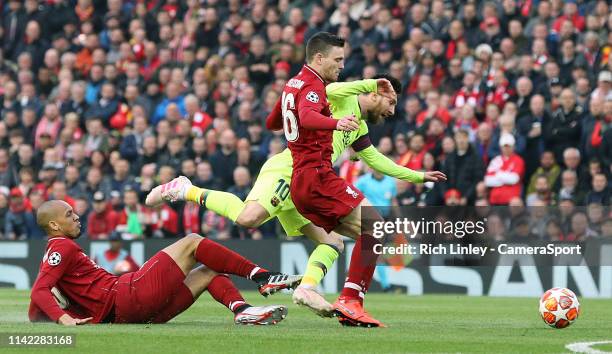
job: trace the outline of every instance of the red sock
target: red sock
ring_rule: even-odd
[[[254,275],[261,272],[267,272],[267,270],[259,267],[247,259],[235,252],[211,240],[205,238],[202,239],[197,248],[195,253],[195,257],[197,261],[205,265],[212,270],[218,273],[224,273],[237,275],[249,279]]]
[[[225,306],[233,312],[245,306],[248,305],[238,290],[228,276],[222,274],[214,277],[209,284],[207,288],[208,291],[214,299]]]
[[[373,252],[373,248],[375,244],[380,243],[377,239],[364,233],[356,242],[352,252],[348,273],[341,296],[350,298],[357,299],[363,302],[363,297],[372,280],[378,255]]]

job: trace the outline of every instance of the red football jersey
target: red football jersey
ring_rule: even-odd
[[[331,113],[325,90],[325,83],[321,76],[308,65],[304,65],[300,72],[294,77],[288,81],[283,90],[282,96],[268,119],[268,127],[279,127],[272,121],[282,119],[284,132],[293,157],[293,169],[319,167],[326,166],[331,167],[331,157],[333,150],[332,145],[333,131],[336,127],[337,121],[331,118]]]
[[[45,313],[51,321],[55,321],[65,313],[59,306],[51,294],[51,287],[57,287],[63,295],[67,297],[70,303],[78,305],[87,317],[93,317],[92,323],[100,322],[108,315],[114,304],[114,292],[111,290],[117,281],[118,277],[109,273],[100,267],[86,255],[79,245],[72,239],[65,237],[54,237],[49,239],[45,254],[41,263],[38,276],[33,286],[32,291],[30,309],[30,314],[34,313],[37,309]]]

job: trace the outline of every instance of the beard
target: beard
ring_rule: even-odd
[[[365,120],[369,123],[375,125],[380,124],[384,119],[382,115],[383,114],[377,114],[373,112],[367,112],[366,115]]]

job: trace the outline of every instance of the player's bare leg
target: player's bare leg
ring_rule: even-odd
[[[270,215],[266,209],[262,205],[255,201],[247,201],[244,207],[238,216],[235,221],[238,225],[249,228],[255,228],[261,226],[266,220],[270,218]]]
[[[180,240],[162,250],[172,258],[185,274],[189,274],[196,262],[203,264],[215,272],[236,275],[252,280],[258,284],[259,290],[263,296],[267,296],[283,289],[292,289],[298,286],[302,276],[286,275],[275,272],[271,272],[256,265],[247,259],[235,252],[211,240],[196,234],[189,234]]]
[[[337,257],[344,249],[344,245],[339,234],[329,234],[323,229],[311,223],[309,223],[299,230],[317,245],[318,245],[311,255],[308,263],[308,267],[301,285],[293,292],[293,299],[294,303],[308,307],[318,315],[322,317],[332,317],[334,314],[334,307],[328,302],[324,298],[316,289],[316,287],[327,272],[327,268],[331,266]]]
[[[340,296],[333,305],[343,325],[378,327],[384,326],[381,322],[375,319],[363,309],[363,299],[372,279],[376,265],[377,255],[373,253],[374,244],[382,242],[374,237],[372,231],[368,229],[373,225],[373,221],[382,219],[368,200],[364,199],[351,213],[341,220],[343,222],[335,230],[356,239],[345,284]]]
[[[244,202],[239,198],[233,194],[221,191],[211,190],[193,186],[188,178],[183,176],[180,176],[167,183],[157,186],[147,195],[145,205],[153,207],[164,202],[191,201],[209,209],[218,214],[231,220],[241,226],[252,228],[257,227],[264,223],[270,216],[267,210],[256,201],[252,201]]]

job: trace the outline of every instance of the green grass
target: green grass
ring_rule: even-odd
[[[27,322],[28,292],[2,289],[0,293],[0,333],[77,333],[77,346],[72,349],[61,348],[54,351],[88,353],[196,353],[333,353],[337,352],[352,353],[461,352],[467,353],[528,352],[542,352],[557,353],[568,352],[564,345],[575,342],[612,340],[612,301],[582,299],[582,316],[569,328],[558,330],[547,327],[539,317],[536,299],[472,297],[450,295],[409,297],[404,295],[368,294],[367,307],[372,315],[388,324],[389,328],[373,329],[341,327],[336,320],[319,318],[306,309],[293,306],[288,295],[282,294],[266,299],[253,292],[244,293],[246,298],[256,305],[279,303],[289,305],[289,318],[274,327],[235,326],[231,314],[205,294],[188,310],[166,325],[93,325],[74,328],[65,328],[52,324],[31,324]],[[53,352],[48,349],[12,349],[0,348],[0,353]],[[612,350],[611,345],[600,345],[597,350]]]

